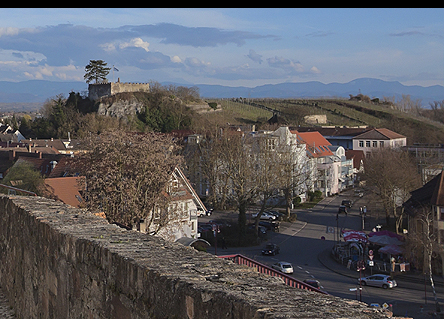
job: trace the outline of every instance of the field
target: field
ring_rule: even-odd
[[[251,99],[243,103],[226,100],[214,100],[222,106],[222,112],[207,115],[206,120],[218,125],[231,124],[256,124],[257,129],[270,128],[267,122],[273,115],[273,110],[277,112],[279,121],[277,125],[302,126],[308,126],[303,119],[305,115],[326,115],[328,123],[323,125],[338,126],[370,126],[380,128],[387,128],[406,136],[410,145],[414,143],[427,143],[436,144],[444,142],[444,124],[425,117],[399,111],[383,105],[356,101],[351,101],[347,99]]]

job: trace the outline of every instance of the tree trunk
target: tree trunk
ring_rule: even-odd
[[[431,250],[428,254],[427,259],[428,257],[428,264],[429,278],[432,289],[432,290],[434,297],[436,309],[437,314],[438,313],[440,312],[440,308],[435,288],[432,271]]]
[[[244,241],[245,243],[246,233],[246,203],[247,202],[243,201],[239,204],[238,227],[239,225],[239,246],[243,245]]]
[[[292,202],[291,189],[285,189],[284,191],[286,202],[286,213],[287,219],[289,219],[291,214],[291,206]]]

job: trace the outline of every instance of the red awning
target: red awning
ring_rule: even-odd
[[[345,242],[357,242],[362,241],[360,242],[366,243],[368,242],[367,235],[362,231],[348,230],[344,230],[342,231],[343,237]]]

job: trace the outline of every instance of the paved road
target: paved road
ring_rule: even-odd
[[[343,272],[337,272],[332,268],[327,268],[320,258],[329,258],[329,254],[321,254],[331,249],[335,241],[335,233],[327,233],[327,227],[336,227],[336,212],[341,201],[348,197],[340,195],[323,201],[323,205],[318,205],[314,209],[303,211],[298,211],[298,220],[295,224],[284,223],[280,233],[274,233],[270,241],[280,245],[281,253],[276,256],[262,256],[260,251],[266,243],[257,247],[240,248],[237,252],[252,258],[262,263],[270,265],[278,261],[286,261],[292,263],[294,268],[294,277],[300,280],[314,278],[320,281],[324,290],[333,295],[350,299],[359,299],[359,293],[349,290],[359,287],[357,280],[359,273],[349,272],[345,276]],[[425,302],[424,284],[409,282],[398,279],[398,287],[394,289],[386,289],[371,287],[362,287],[362,301],[367,303],[392,304],[394,314],[398,316],[408,316],[420,319],[432,317],[427,313],[434,310],[433,296],[430,287],[427,287],[427,306]],[[361,225],[361,219],[358,212],[359,201],[363,202],[365,198],[359,200],[348,215],[339,215],[339,228],[360,229]],[[442,287],[438,287],[438,295],[440,303],[444,305],[444,301],[442,297],[444,292]],[[229,249],[230,253],[234,253],[233,249]],[[333,267],[343,267],[337,264]],[[218,254],[224,254],[220,250]]]

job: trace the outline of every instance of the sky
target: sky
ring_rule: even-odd
[[[109,81],[134,82],[172,82],[189,85],[198,84],[212,84],[253,87],[260,85],[293,82],[319,81],[326,84],[334,82],[345,83],[358,78],[368,77],[420,86],[444,85],[444,9],[440,8],[356,8],[218,8],[2,8],[0,12],[0,81],[23,81],[35,79],[57,81],[84,81],[85,67],[91,60],[103,60],[116,70],[108,75]]]

